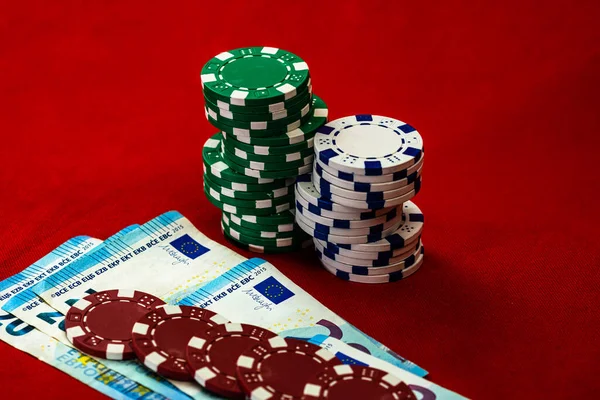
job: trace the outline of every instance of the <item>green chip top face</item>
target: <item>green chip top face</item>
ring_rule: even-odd
[[[219,99],[237,105],[265,104],[291,99],[300,91],[307,86],[309,79],[309,73],[308,64],[294,54],[274,47],[247,47],[221,53],[210,60],[203,68],[201,72],[201,80],[205,91],[209,92]]]

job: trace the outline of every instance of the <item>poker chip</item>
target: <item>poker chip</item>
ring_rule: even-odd
[[[309,69],[307,64],[295,54],[274,47],[245,47],[220,53],[206,63],[201,72],[201,80],[205,93],[210,93],[215,98],[231,104],[244,106],[263,105],[288,100],[296,96],[309,82]]]
[[[229,166],[234,170],[240,174],[256,178],[279,179],[283,179],[305,174],[312,170],[312,162],[309,163],[300,167],[288,169],[274,170],[257,170],[238,164],[236,160],[231,158],[227,153],[223,153],[225,158],[230,161]]]
[[[204,183],[221,195],[234,199],[243,200],[269,200],[292,195],[293,193],[293,186],[285,186],[281,188],[270,190],[265,189],[257,192],[231,189],[222,186],[207,174],[204,174]]]
[[[415,190],[418,183],[420,186],[420,177],[413,182],[405,185],[401,187],[384,191],[377,191],[359,192],[338,187],[322,178],[317,174],[312,174],[312,182],[322,196],[329,196],[332,194],[349,199],[371,202],[375,202],[393,199],[404,195],[413,190]]]
[[[215,176],[229,181],[256,185],[274,183],[275,179],[259,179],[241,174],[238,173],[232,170],[223,159],[221,148],[222,147],[221,143],[222,137],[220,133],[214,135],[206,141],[203,147],[203,160],[206,170]]]
[[[295,121],[301,120],[309,114],[311,104],[307,102],[303,107],[291,114],[286,110],[271,114],[234,114],[230,111],[226,111],[218,108],[214,108],[210,103],[206,103],[205,110],[212,119],[230,126],[255,130],[281,129]]]
[[[296,234],[293,230],[286,232],[281,232],[263,231],[261,226],[256,226],[255,229],[246,227],[239,225],[234,222],[228,217],[226,213],[223,213],[222,218],[223,223],[227,226],[243,235],[251,236],[256,238],[265,239],[276,239],[293,238]]]
[[[288,210],[280,213],[267,216],[241,215],[239,214],[235,215],[243,221],[263,226],[264,225],[270,225],[293,224],[295,217],[293,213]]]
[[[65,320],[65,331],[68,339],[74,347],[92,356],[114,360],[121,360],[134,358],[135,354],[131,346],[131,329],[136,321],[150,310],[165,304],[162,300],[150,294],[139,291],[123,289],[119,290],[109,290],[93,293],[77,301],[68,311]]]
[[[309,112],[304,115],[297,114],[289,118],[275,121],[237,121],[220,117],[214,112],[205,107],[205,115],[208,121],[214,126],[223,131],[241,136],[256,137],[267,137],[277,135],[286,132],[290,132],[298,128],[312,118],[312,113]]]
[[[422,252],[417,258],[411,267],[387,274],[373,275],[360,275],[346,272],[330,266],[323,262],[322,265],[324,269],[342,279],[345,280],[358,283],[377,284],[395,282],[408,277],[416,272],[421,266],[423,262],[424,253]]]
[[[319,128],[315,137],[315,152],[319,160],[324,164],[343,172],[367,175],[379,175],[388,174],[405,169],[419,161],[423,150],[423,142],[419,133],[411,126],[401,121],[392,118],[367,114],[363,114],[341,118],[330,122]]]
[[[383,224],[393,219],[399,215],[402,217],[402,211],[400,206],[393,208],[387,213],[380,216],[367,219],[358,220],[354,220],[330,218],[315,214],[300,204],[298,200],[296,202],[296,212],[300,213],[308,219],[316,223],[326,226],[336,228],[353,229],[371,227]]]
[[[361,221],[370,220],[388,214],[394,208],[387,209],[371,210],[369,211],[352,209],[352,212],[346,212],[334,211],[322,208],[318,205],[310,203],[298,192],[298,188],[296,186],[296,209],[301,211],[306,210],[310,211],[313,214],[324,217],[344,221]]]
[[[220,101],[212,99],[206,96],[204,98],[206,107],[217,113],[220,117],[240,121],[274,121],[284,119],[302,112],[305,107],[310,105],[312,101],[312,92],[307,88],[293,98],[288,102],[281,102],[275,104],[282,104],[281,108],[277,110],[269,110],[270,106],[242,107],[227,105]]]
[[[267,254],[272,254],[285,253],[309,247],[314,244],[312,238],[306,238],[299,243],[300,244],[295,244],[289,247],[275,247],[263,246],[252,244],[244,243],[236,239],[231,236],[224,230],[223,225],[221,225],[221,230],[226,240],[237,247],[242,249],[256,253]]]
[[[293,160],[283,161],[271,161],[267,159],[263,159],[263,161],[254,161],[242,158],[232,152],[232,150],[224,146],[224,154],[227,159],[232,160],[236,164],[253,170],[264,171],[272,171],[287,170],[293,168],[299,168],[310,164],[311,168],[314,158],[314,154],[310,154],[304,157]],[[245,152],[238,151],[238,154],[243,154],[247,156]]]
[[[310,223],[300,214],[296,214],[296,222],[300,228],[313,237],[322,240],[339,244],[351,244],[355,245],[362,244],[366,244],[372,242],[376,242],[390,235],[391,233],[396,231],[402,224],[402,222],[396,222],[388,228],[380,232],[376,232],[371,234],[355,236],[336,235],[319,231],[310,226]]]
[[[331,190],[331,186],[325,185],[321,185],[321,182],[317,176],[313,174],[313,187],[323,200],[327,200],[337,204],[352,208],[359,209],[369,210],[394,207],[402,204],[411,199],[420,191],[421,183],[420,178],[412,185],[410,187],[410,191],[391,198],[383,199],[378,199],[384,197],[383,192],[378,192],[375,199],[367,200],[359,200],[347,198],[332,192]],[[345,189],[337,188],[340,191]],[[400,189],[401,193],[404,190]]]
[[[413,241],[414,242],[405,243],[405,247],[389,251],[372,252],[352,250],[349,250],[332,243],[326,242],[319,239],[314,239],[315,246],[323,252],[327,253],[328,257],[335,259],[338,256],[346,257],[349,259],[353,260],[355,265],[376,266],[381,266],[388,265],[391,261],[403,259],[411,253],[415,251],[420,241],[420,236]]]
[[[338,271],[345,272],[356,275],[377,275],[390,274],[407,269],[413,266],[420,255],[424,253],[424,247],[420,244],[416,251],[409,255],[405,259],[398,261],[391,261],[389,265],[375,266],[356,265],[353,260],[344,258],[348,262],[344,262],[330,258],[317,248],[315,250],[318,256],[324,265],[334,268]]]
[[[219,188],[215,189],[209,180],[205,180],[204,183],[205,187],[213,198],[220,202],[234,206],[245,208],[268,209],[274,210],[278,206],[282,204],[288,204],[293,203],[294,199],[293,194],[288,194],[281,196],[258,200],[240,199],[222,195]]]
[[[237,206],[222,202],[213,196],[214,192],[211,192],[209,188],[208,189],[205,184],[204,192],[208,200],[214,205],[218,208],[224,211],[235,214],[248,215],[264,216],[276,214],[288,210],[292,207],[291,204],[287,203],[281,204],[274,207],[268,208],[252,208]]]
[[[418,164],[419,168],[415,171],[409,174],[404,178],[396,180],[390,182],[376,183],[352,182],[338,178],[328,172],[317,162],[314,167],[314,174],[318,176],[331,185],[356,192],[361,192],[365,193],[372,192],[384,192],[404,187],[414,183],[419,176],[420,178],[422,171],[422,164]],[[418,163],[422,163],[423,157],[422,160]]]
[[[326,367],[341,365],[341,361],[332,353],[318,346],[301,340],[289,338],[273,337],[264,342],[260,342],[244,350],[237,360],[237,377],[240,385],[248,398],[257,399],[299,399],[303,397],[306,383],[313,378]]]
[[[316,222],[309,218],[303,213],[300,210],[296,215],[300,214],[302,221],[313,230],[326,234],[346,236],[355,236],[376,234],[389,229],[403,222],[403,217],[402,213],[394,213],[395,215],[388,220],[379,224],[373,225],[374,226],[349,228],[343,227],[334,227]]]
[[[272,180],[273,182],[269,183],[255,184],[232,182],[214,175],[211,171],[204,166],[204,176],[208,176],[211,181],[222,188],[242,192],[252,192],[273,191],[294,185],[296,179],[292,178],[277,180]]]
[[[366,175],[342,172],[322,163],[318,158],[314,162],[319,166],[315,168],[321,169],[341,180],[349,182],[374,184],[372,183],[392,183],[392,184],[407,178],[411,174],[418,170],[423,166],[424,158],[424,152],[423,152],[419,161],[407,168],[390,174],[378,175]]]
[[[230,145],[249,154],[268,156],[273,155],[281,155],[286,156],[290,154],[299,152],[305,157],[305,151],[314,152],[313,146],[314,142],[314,137],[308,139],[297,143],[287,145],[275,146],[254,145],[245,143],[237,140],[237,138],[233,135],[225,135],[226,139],[226,145]]]
[[[361,214],[364,210],[364,209],[343,205],[326,198],[322,198],[320,194],[311,181],[296,182],[296,199],[301,197],[309,203],[314,205],[321,209],[342,213],[355,214]],[[363,205],[359,202],[356,202],[361,206]]]
[[[192,380],[193,378],[187,368],[186,349],[191,337],[202,337],[208,328],[228,322],[224,317],[209,310],[196,307],[186,306],[165,305],[147,313],[137,320],[132,329],[132,347],[139,360],[147,367],[165,377],[177,380]]]
[[[311,146],[303,150],[281,154],[271,155],[255,154],[252,152],[240,149],[238,143],[233,141],[224,140],[223,143],[225,149],[239,159],[247,161],[254,161],[269,164],[293,162],[303,160],[311,156],[311,162],[314,158],[314,152]]]
[[[391,374],[368,366],[356,365],[339,365],[322,369],[305,384],[303,394],[305,400],[345,400],[350,399],[373,400],[417,400],[416,396],[408,386],[397,377]]]
[[[233,137],[238,141],[251,145],[270,146],[282,146],[291,145],[304,142],[314,137],[317,129],[323,125],[326,121],[328,116],[328,109],[324,101],[314,94],[313,99],[311,118],[298,128],[288,132],[282,132],[278,135],[263,137],[250,136],[242,130],[229,129],[223,132],[224,137],[228,138]]]
[[[210,91],[203,91],[205,100],[208,100],[208,103],[223,110],[238,114],[260,114],[273,113],[289,109],[305,101],[307,97],[311,100],[313,93],[311,79],[309,78],[307,87],[298,91],[296,96],[286,100],[264,105],[238,105],[229,103],[218,99],[213,96]]]
[[[263,231],[279,233],[292,232],[294,229],[293,219],[295,217],[290,212],[292,223],[276,224],[261,224],[254,222],[249,221],[248,218],[244,218],[247,216],[240,216],[224,212],[223,213],[229,220],[235,224],[235,225],[254,230],[263,230]]]
[[[240,232],[229,226],[226,218],[222,218],[222,229],[231,237],[240,242],[247,244],[251,244],[264,247],[273,248],[284,248],[297,247],[300,243],[299,237],[295,235],[293,237],[283,238],[262,238],[249,235]]]
[[[317,238],[326,242],[330,242],[327,248],[334,248],[374,253],[383,252],[388,252],[405,248],[408,243],[412,243],[420,237],[423,229],[424,217],[420,210],[415,203],[408,201],[403,206],[403,223],[398,229],[382,239],[375,242],[359,244],[346,244],[329,241],[325,239]]]
[[[214,393],[229,398],[243,398],[244,394],[238,383],[236,375],[236,364],[239,357],[245,349],[259,343],[263,343],[278,335],[268,330],[257,326],[246,324],[228,323],[210,328],[201,336],[191,338],[188,344],[186,353],[188,365],[196,381],[202,386]]]

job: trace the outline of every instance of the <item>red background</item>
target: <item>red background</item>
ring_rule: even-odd
[[[108,1],[68,2],[2,2],[0,8],[0,137],[0,278],[5,278],[32,263],[70,237],[84,233],[103,239],[130,223],[142,223],[171,208],[181,212],[209,237],[226,244],[219,230],[220,213],[203,197],[201,146],[214,129],[203,118],[199,70],[211,56],[231,48],[256,45],[278,46],[297,53],[310,64],[315,92],[329,104],[331,118],[358,113],[375,113],[399,118],[413,124],[423,135],[427,150],[424,186],[416,201],[426,216],[424,240],[428,250],[424,267],[407,281],[383,286],[345,283],[321,269],[313,254],[264,256],[294,281],[351,323],[430,371],[431,380],[472,398],[590,398],[597,394],[600,349],[598,310],[599,269],[598,157],[600,68],[599,2],[511,0],[500,2],[347,1],[343,2],[193,2]],[[44,364],[0,342],[0,379],[4,396],[98,398],[103,396]]]

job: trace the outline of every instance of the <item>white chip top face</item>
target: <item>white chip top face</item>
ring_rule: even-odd
[[[352,174],[373,176],[389,174],[405,169],[418,162],[422,156],[423,142],[419,133],[411,126],[401,121],[392,118],[374,115],[363,114],[341,118],[326,124],[318,129],[314,143],[315,152],[320,162],[336,170]]]
[[[368,158],[376,157],[377,158],[385,156],[393,152],[403,145],[402,137],[390,129],[374,125],[355,125],[349,128],[341,130],[335,138],[336,143],[339,149],[348,154],[359,157]]]

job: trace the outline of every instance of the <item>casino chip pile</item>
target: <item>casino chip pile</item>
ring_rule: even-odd
[[[229,322],[227,318],[206,309],[181,305],[167,305],[160,299],[150,294],[132,290],[108,290],[91,294],[76,302],[67,313],[65,323],[67,337],[76,348],[95,357],[117,360],[138,358],[146,367],[166,378],[181,381],[195,381],[211,393],[230,399],[269,399],[344,400],[349,398],[416,400],[414,393],[408,386],[395,376],[374,368],[355,365],[344,365],[332,352],[303,340],[289,338],[285,339],[266,329],[253,325]]]
[[[416,272],[423,263],[424,249],[421,239],[423,216],[419,209],[411,200],[420,190],[424,158],[422,137],[412,126],[396,119],[374,115],[356,115],[335,120],[326,124],[318,129],[314,139],[315,162],[312,173],[301,177],[296,185],[296,223],[313,238],[317,254],[326,270],[345,280],[364,283],[384,283],[400,280]]]
[[[221,225],[226,238],[239,247],[261,253],[273,253],[291,251],[310,244],[310,238],[295,225],[293,212],[295,199],[294,186],[296,177],[311,171],[314,158],[313,144],[316,130],[326,122],[328,112],[326,104],[317,96],[313,94],[308,65],[296,55],[280,49],[268,47],[249,47],[224,52],[211,59],[203,68],[201,74],[205,104],[205,112],[207,120],[220,131],[207,140],[203,149],[204,177],[204,191],[210,202],[223,211]]]

